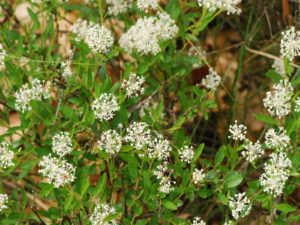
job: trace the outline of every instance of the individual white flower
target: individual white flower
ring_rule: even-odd
[[[108,131],[104,131],[101,136],[99,142],[98,140],[98,145],[101,150],[106,151],[109,155],[113,156],[117,154],[121,149],[122,145],[122,139],[121,135],[114,130],[106,130]]]
[[[200,217],[196,216],[196,218],[195,216],[192,222],[192,225],[206,225],[206,221],[205,223]]]
[[[0,143],[0,167],[4,169],[5,169],[9,167],[14,165],[13,160],[14,156],[14,152],[10,150],[10,146],[8,142],[4,141]]]
[[[295,101],[295,112],[300,112],[300,97],[297,97]]]
[[[265,141],[266,145],[268,148],[277,149],[283,149],[287,147],[290,143],[290,139],[286,132],[286,131],[283,127],[279,127],[278,131],[277,132],[272,128],[268,129],[268,130],[265,135]]]
[[[237,220],[243,217],[248,215],[250,213],[252,206],[252,205],[245,192],[243,193],[236,193],[234,197],[230,197],[229,200],[229,206],[232,212],[232,215],[235,220]]]
[[[126,79],[122,82],[121,86],[126,92],[127,97],[135,97],[140,95],[144,93],[144,89],[143,85],[145,81],[146,80],[142,77],[138,77],[135,73],[130,73],[128,79]]]
[[[52,151],[58,155],[58,156],[62,157],[68,154],[72,151],[72,143],[69,132],[61,132],[57,134],[52,138]]]
[[[293,88],[291,84],[288,80],[281,80],[280,83],[274,85],[273,87],[273,91],[267,91],[266,96],[263,100],[264,105],[272,116],[276,116],[279,118],[281,118],[289,114],[291,110],[291,100],[293,92]]]
[[[295,56],[299,56],[300,54],[300,32],[295,30],[295,27],[293,26],[289,28],[282,32],[282,38],[280,44],[280,52],[282,57],[285,57],[291,61],[293,60]]]
[[[241,3],[242,0],[198,0],[198,4],[200,7],[204,7],[208,9],[209,11],[213,12],[219,9],[226,11],[227,11],[227,14],[239,14],[241,13],[241,9],[236,6]]]
[[[32,100],[42,101],[40,100],[45,99],[46,99],[50,97],[50,93],[49,86],[44,84],[45,83],[37,79],[32,80],[32,86],[30,89],[28,84],[24,84],[15,94],[15,106],[17,111],[23,112],[30,111],[32,108],[30,104]]]
[[[75,170],[76,168],[71,164],[66,161],[66,160],[54,157],[51,154],[47,156],[43,156],[42,160],[38,163],[41,168],[43,168],[38,171],[44,176],[48,178],[49,182],[49,183],[53,183],[54,187],[58,188],[67,184],[72,183],[75,179]]]
[[[127,11],[128,11],[129,7],[130,9],[132,5],[132,0],[105,0],[107,5],[108,5],[108,14],[111,15],[116,16]]]
[[[228,221],[223,224],[224,225],[234,225],[233,221]]]
[[[152,140],[152,138],[149,127],[146,123],[142,122],[133,122],[126,130],[127,133],[125,137],[124,136],[125,141],[130,143],[130,145],[134,147],[138,150],[140,150],[144,147],[148,145]]]
[[[111,94],[104,93],[100,95],[100,97],[94,100],[91,107],[97,119],[98,119],[101,121],[105,120],[109,120],[113,118],[115,114],[115,112],[119,110],[120,107],[119,106],[117,100],[115,96]]]
[[[174,188],[173,186],[172,188],[172,184],[176,183],[175,182],[170,180],[172,179],[168,176],[165,176],[161,178],[159,185],[159,192],[163,193],[168,194],[175,189]]]
[[[229,138],[237,141],[238,140],[242,141],[245,140],[247,132],[247,127],[242,124],[238,124],[237,120],[236,119],[234,124],[229,126],[229,131],[230,133]]]
[[[116,220],[115,219],[107,220],[107,217],[111,215],[116,213],[115,209],[112,207],[105,203],[101,204],[98,204],[95,208],[91,216],[90,217],[90,221],[92,225],[116,225],[118,224]]]
[[[7,205],[8,201],[8,197],[7,194],[0,194],[0,212],[1,212],[6,209],[8,208]]]
[[[108,53],[113,44],[114,40],[113,36],[110,30],[103,26],[101,26],[92,22],[88,22],[84,20],[78,19],[76,22],[72,27],[72,31],[76,36],[75,41],[83,40],[89,47],[92,51],[94,53],[100,53],[104,54]]]
[[[203,169],[200,170],[196,168],[192,174],[192,180],[194,184],[200,184],[198,183],[202,182],[206,175],[203,170]]]
[[[159,135],[159,136],[154,138],[149,144],[148,149],[148,156],[151,158],[162,160],[164,160],[168,158],[172,149],[172,148],[168,140],[164,139],[163,138],[163,137]]]
[[[265,192],[276,197],[281,195],[286,181],[288,180],[290,169],[292,165],[291,161],[287,158],[287,156],[284,152],[281,152],[277,153],[272,153],[271,158],[264,166],[264,172],[260,177],[260,184],[262,185],[264,192]]]
[[[158,6],[158,4],[159,0],[137,0],[137,7],[142,11],[148,12],[149,7],[150,8],[154,10],[157,10]]]
[[[204,78],[202,80],[202,84],[204,87],[213,91],[215,91],[220,84],[221,80],[221,78],[211,67],[209,70],[209,74]]]
[[[170,18],[169,14],[163,13],[159,13],[158,16],[147,17],[138,19],[135,25],[134,25],[125,33],[121,37],[119,41],[120,46],[126,50],[129,54],[134,50],[143,55],[147,55],[150,54],[155,55],[162,50],[159,45],[159,41],[162,40],[164,41],[169,40],[175,37],[178,31],[178,27],[176,25],[174,20]]]
[[[5,65],[4,61],[7,55],[5,50],[2,45],[1,43],[0,45],[0,71],[4,70],[5,69]]]
[[[253,162],[257,159],[261,157],[264,153],[264,149],[263,151],[262,147],[258,140],[256,143],[252,143],[252,142],[248,140],[246,141],[245,150],[241,153],[244,158],[249,162]]]
[[[190,163],[194,156],[194,150],[192,146],[188,146],[187,145],[183,146],[180,150],[179,148],[179,156],[181,160],[181,161],[185,162]]]

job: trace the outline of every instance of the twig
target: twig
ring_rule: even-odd
[[[268,53],[252,49],[245,46],[245,47],[247,51],[257,55],[263,56],[267,58],[269,58],[275,60],[284,61],[281,58]],[[291,65],[297,68],[300,68],[300,66],[296,65],[298,64],[291,63]]]
[[[56,110],[54,119],[52,123],[52,127],[55,123],[56,119],[57,119],[60,107],[64,92],[64,89],[62,89],[60,98],[59,99],[59,100]]]

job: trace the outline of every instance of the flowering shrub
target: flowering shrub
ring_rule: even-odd
[[[261,45],[266,40],[262,22],[258,17],[254,0],[250,5],[240,0],[194,0],[190,1],[168,0],[89,0],[83,1],[43,0],[15,1],[9,0],[0,3],[0,172],[1,176],[0,193],[0,224],[89,224],[93,225],[136,224],[190,224],[194,225],[217,224],[300,224],[299,193],[299,168],[300,164],[299,131],[300,126],[299,67],[296,60],[300,53],[300,32],[295,25],[278,31],[277,38],[272,39],[272,45],[276,52],[266,53]],[[218,39],[228,29],[239,43],[219,49],[223,39]],[[246,70],[256,55],[263,56],[249,70],[250,78]],[[226,70],[218,64],[218,56],[226,66]],[[229,58],[224,59],[223,51],[228,51]],[[258,100],[253,107],[252,97]],[[263,8],[263,15],[268,14],[268,10]],[[275,31],[269,26],[272,37]],[[258,28],[263,30],[259,36]]]

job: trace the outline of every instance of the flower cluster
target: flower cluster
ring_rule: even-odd
[[[203,169],[200,170],[196,168],[192,174],[192,180],[194,184],[199,184],[204,179],[206,175],[203,170]]]
[[[167,165],[168,167],[168,164],[165,160],[163,163],[159,165],[155,171],[153,173],[159,181],[159,192],[163,193],[168,194],[175,189],[173,188],[175,187],[171,187],[173,186],[171,185],[176,183],[173,181],[171,181],[171,174],[167,175],[166,174],[167,170],[168,171]]]
[[[30,89],[28,84],[24,84],[15,94],[16,101],[15,104],[16,110],[22,112],[30,111],[32,108],[30,104],[31,101],[34,100],[41,101],[42,99],[46,99],[50,97],[50,92],[49,87],[48,85],[44,85],[43,82],[37,79],[33,79],[31,87]]]
[[[119,134],[114,130],[108,130],[104,132],[103,132],[101,136],[99,142],[98,140],[98,145],[100,149],[106,151],[109,155],[113,156],[117,154],[120,150],[122,146],[122,138],[120,134]]]
[[[161,135],[157,135],[159,136],[154,138],[153,139],[148,145],[149,145],[147,149],[149,158],[153,158],[161,160],[165,160],[169,157],[170,153],[172,150],[172,148],[168,140],[164,139],[163,138]]]
[[[101,121],[105,120],[109,120],[113,118],[115,114],[115,112],[119,110],[120,107],[119,106],[117,100],[115,96],[111,94],[103,93],[105,94],[101,94],[100,97],[94,100],[91,107],[97,119],[98,119]]]
[[[266,93],[266,97],[263,100],[264,105],[272,116],[278,116],[278,118],[281,118],[289,114],[291,110],[291,100],[293,92],[293,88],[289,81],[287,80],[281,80],[280,83],[276,84],[273,86],[273,90],[272,92],[270,91]]]
[[[52,138],[52,151],[58,155],[59,157],[63,157],[64,156],[72,151],[72,143],[69,132],[61,132],[57,134]]]
[[[286,72],[284,63],[283,59],[275,59],[272,65],[272,68],[280,75],[284,77],[286,77]]]
[[[230,133],[229,138],[237,141],[238,140],[242,141],[245,140],[247,132],[247,127],[242,124],[238,124],[238,123],[236,120],[234,124],[229,126],[229,131]]]
[[[285,183],[287,180],[289,175],[289,171],[292,165],[290,160],[288,159],[286,154],[282,152],[278,152],[280,153],[272,153],[271,158],[269,162],[265,163],[264,168],[264,172],[261,176],[260,178],[260,182],[265,192],[270,194],[274,196],[274,197],[279,196],[282,194]]]
[[[206,221],[205,223],[201,218],[197,216],[196,218],[195,216],[192,222],[192,225],[206,225]]]
[[[4,61],[6,57],[6,55],[7,55],[5,50],[2,45],[1,43],[0,45],[0,71],[4,70],[5,69],[5,65]]]
[[[8,142],[4,141],[0,143],[0,167],[4,169],[6,169],[6,168],[14,165],[13,160],[14,156],[14,152],[10,150],[10,146]]]
[[[106,4],[108,5],[108,14],[111,15],[116,16],[127,11],[128,11],[129,7],[130,9],[132,5],[132,0],[106,0]]]
[[[194,156],[194,151],[193,147],[185,145],[186,146],[184,146],[180,149],[179,150],[179,156],[181,160],[181,161],[189,163],[191,162]]]
[[[105,27],[94,23],[79,19],[76,22],[72,27],[72,31],[76,36],[75,41],[79,42],[77,41],[83,40],[89,47],[93,53],[100,53],[104,54],[108,53],[113,44],[114,40],[113,36],[110,30],[109,30]]]
[[[54,187],[58,188],[74,181],[75,179],[75,167],[64,159],[53,157],[51,154],[47,156],[43,156],[42,160],[38,163],[41,168],[43,168],[38,171],[44,176],[48,178],[49,182],[50,183],[54,184]]]
[[[143,85],[145,81],[146,80],[142,77],[138,77],[135,73],[130,73],[128,79],[126,79],[122,82],[121,86],[125,91],[126,89],[126,95],[129,97],[135,97],[140,95],[144,93],[144,89]]]
[[[295,26],[294,28],[293,26],[288,29],[282,32],[282,38],[280,44],[280,52],[282,57],[285,57],[291,61],[293,60],[295,56],[299,56],[300,54],[300,32],[295,30]]]
[[[143,55],[154,54],[155,55],[162,50],[159,45],[160,40],[164,41],[172,39],[176,35],[178,31],[178,27],[176,25],[174,20],[170,18],[169,14],[163,13],[159,13],[158,16],[147,17],[138,19],[135,25],[134,25],[125,33],[121,37],[119,41],[121,47],[125,49],[126,51],[130,53],[134,50]]]
[[[217,10],[218,9],[222,10],[227,11],[227,14],[239,14],[241,13],[241,9],[236,6],[241,3],[242,0],[217,0],[219,1],[213,0],[198,0],[198,4],[200,7],[204,7],[208,9],[209,11],[213,12]]]
[[[276,133],[275,129],[272,128],[267,130],[266,134],[265,135],[265,141],[266,145],[268,148],[277,149],[283,149],[287,147],[290,143],[290,139],[285,130],[283,127],[279,127],[279,129]]]
[[[150,7],[152,9],[155,10],[158,8],[158,0],[137,0],[137,7],[141,10],[147,12]]]
[[[133,122],[126,130],[127,133],[125,137],[124,136],[125,141],[131,143],[129,144],[138,150],[140,150],[144,147],[150,144],[152,140],[152,138],[151,133],[149,127],[146,123],[142,122]]]
[[[73,72],[72,74],[71,63],[71,61],[68,60],[64,62],[63,61],[62,66],[63,70],[62,77],[64,77],[66,79],[72,76]]]
[[[98,204],[95,208],[91,216],[90,217],[90,221],[92,225],[117,225],[117,221],[113,219],[111,220],[107,220],[107,217],[111,215],[116,213],[116,212],[114,208],[109,206],[109,205],[105,203],[103,204]]]
[[[264,153],[264,151],[261,145],[258,140],[256,143],[252,143],[252,142],[247,140],[245,146],[245,150],[241,153],[244,158],[249,162],[253,162],[257,159],[261,157]]]
[[[7,194],[0,194],[0,212],[1,212],[7,208],[8,198]]]
[[[221,80],[221,78],[211,67],[209,70],[209,74],[202,80],[202,84],[204,87],[213,91],[215,91],[220,84]]]
[[[236,193],[234,197],[230,197],[229,200],[229,206],[232,212],[232,215],[235,220],[237,220],[243,217],[248,215],[250,213],[252,205],[250,202],[250,201],[246,195],[246,193]]]

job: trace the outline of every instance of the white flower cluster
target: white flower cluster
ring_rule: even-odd
[[[198,4],[200,7],[204,7],[208,9],[209,11],[213,12],[217,10],[218,9],[222,10],[227,11],[227,14],[239,14],[241,13],[241,9],[236,6],[241,3],[242,0],[198,0]]]
[[[37,79],[34,79],[32,82],[31,88],[29,88],[28,84],[24,84],[15,94],[16,101],[15,104],[16,110],[22,112],[30,111],[32,108],[30,104],[31,101],[34,100],[40,101],[43,99],[47,99],[50,97],[50,93],[49,86],[43,84],[45,83]]]
[[[106,0],[106,4],[108,5],[108,14],[111,15],[116,16],[127,11],[128,11],[129,7],[130,9],[132,5],[132,0]]]
[[[57,134],[52,138],[52,151],[58,155],[59,157],[63,157],[67,154],[69,154],[72,150],[72,143],[69,132],[61,132]]]
[[[197,216],[196,218],[195,216],[192,222],[192,225],[206,225],[206,222],[201,219],[201,218]]]
[[[268,130],[265,135],[265,140],[266,146],[269,148],[282,150],[281,149],[287,148],[290,143],[290,139],[285,130],[283,127],[279,127],[279,130],[276,132],[274,128],[268,129]]]
[[[166,173],[168,170],[167,165],[168,167],[168,163],[165,160],[163,163],[159,165],[155,171],[153,173],[159,181],[159,192],[163,193],[168,194],[175,189],[173,188],[175,187],[171,187],[173,186],[171,185],[176,183],[173,181],[171,181],[171,173],[168,175],[166,175]]]
[[[114,156],[121,150],[122,144],[122,139],[121,135],[114,130],[108,130],[104,132],[103,132],[101,136],[99,142],[98,140],[98,145],[101,150],[106,151],[109,155]]]
[[[281,80],[280,83],[276,84],[273,86],[273,90],[272,92],[270,91],[266,93],[266,97],[262,100],[264,105],[272,116],[278,116],[278,118],[281,118],[289,114],[291,110],[291,100],[293,92],[293,88],[291,84],[288,80]]]
[[[149,145],[147,150],[149,158],[154,158],[160,160],[165,160],[169,157],[170,153],[172,150],[172,148],[168,140],[164,139],[161,135],[158,135],[158,137],[153,138],[151,142],[147,145]]]
[[[300,54],[300,32],[295,30],[295,27],[293,26],[288,29],[282,32],[282,37],[280,45],[280,52],[282,57],[285,57],[291,61],[293,60],[295,56],[299,56]]]
[[[238,124],[238,123],[235,119],[235,123],[234,124],[229,126],[229,131],[230,133],[229,138],[235,140],[235,141],[239,140],[241,141],[245,140],[247,132],[247,127],[242,124]]]
[[[4,70],[5,69],[5,65],[4,61],[6,57],[6,55],[7,55],[5,50],[2,45],[1,43],[0,45],[0,71]]]
[[[261,176],[260,179],[260,183],[262,186],[264,191],[274,196],[274,197],[279,196],[282,194],[285,183],[288,179],[289,173],[289,171],[292,166],[292,162],[288,159],[286,154],[282,152],[278,152],[280,153],[272,153],[271,158],[269,162],[265,163],[264,168],[264,172]]]
[[[10,146],[8,142],[4,141],[0,143],[0,167],[4,169],[5,169],[9,167],[14,165],[13,160],[14,156],[14,152],[10,150]]]
[[[119,106],[117,100],[115,96],[111,94],[104,93],[100,95],[100,97],[94,100],[91,107],[97,119],[98,119],[101,121],[105,120],[109,120],[113,118],[115,114],[115,112],[119,110],[120,107]]]
[[[300,112],[300,97],[297,97],[295,101],[295,112]]]
[[[203,169],[200,170],[196,168],[192,174],[192,180],[194,184],[199,184],[204,179],[206,175],[203,170]]]
[[[7,194],[0,194],[0,212],[1,212],[6,209],[7,209],[8,198]]]
[[[121,86],[126,92],[127,97],[135,97],[143,94],[144,93],[144,89],[143,85],[145,81],[146,80],[142,77],[138,77],[135,73],[130,73],[128,79],[125,79],[121,84]]]
[[[64,62],[63,61],[62,66],[63,70],[62,77],[66,79],[72,76],[73,72],[72,74],[71,62],[72,61],[68,60]]]
[[[49,182],[50,183],[54,184],[54,187],[58,188],[74,181],[75,179],[75,167],[64,159],[53,157],[51,154],[47,156],[43,156],[42,160],[38,163],[41,168],[43,168],[38,171],[44,176],[48,178]]]
[[[194,156],[194,150],[192,146],[188,146],[187,145],[183,146],[180,150],[179,148],[179,156],[181,160],[181,161],[189,163],[191,162]]]
[[[252,143],[251,141],[247,140],[245,146],[245,150],[241,153],[244,158],[249,162],[251,163],[255,161],[257,159],[263,156],[264,152],[264,151],[261,145],[258,140],[256,143]]]
[[[221,80],[221,78],[211,67],[209,70],[209,74],[204,78],[202,80],[202,84],[204,87],[213,91],[215,91],[220,84]]]
[[[95,208],[91,216],[90,217],[90,221],[92,225],[116,225],[118,224],[116,220],[112,219],[113,220],[107,220],[107,217],[111,215],[116,213],[115,209],[114,208],[109,206],[109,205],[105,203],[103,204],[98,204]]]
[[[93,53],[100,53],[104,54],[108,53],[113,44],[114,40],[113,36],[110,30],[109,30],[105,27],[94,23],[79,19],[76,22],[72,27],[72,31],[76,36],[75,41],[79,42],[77,41],[83,40],[89,47]]]
[[[125,49],[129,54],[134,50],[143,55],[153,54],[154,55],[161,51],[159,44],[160,40],[164,41],[169,40],[175,37],[178,31],[178,27],[176,25],[174,20],[170,18],[169,14],[163,13],[159,13],[158,16],[147,17],[138,19],[135,25],[134,25],[125,33],[121,37],[119,41],[120,46]]]
[[[151,143],[152,139],[151,133],[149,127],[146,123],[142,122],[133,122],[126,130],[127,133],[125,137],[124,136],[125,141],[131,143],[129,144],[138,150],[140,150],[144,147],[145,147]]]
[[[141,10],[147,12],[149,8],[154,9],[152,10],[157,10],[158,6],[158,1],[160,0],[137,0],[137,7]]]
[[[244,193],[236,193],[234,197],[230,197],[229,200],[229,206],[232,212],[232,215],[235,220],[237,220],[243,217],[248,215],[250,213],[252,206],[252,205],[250,202],[250,201],[246,195],[245,191]]]

